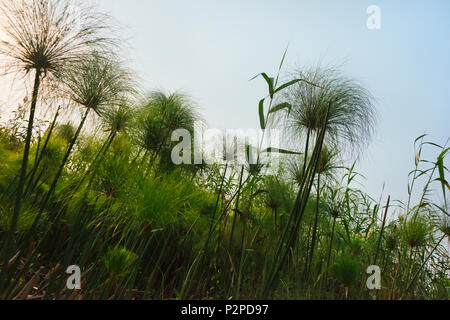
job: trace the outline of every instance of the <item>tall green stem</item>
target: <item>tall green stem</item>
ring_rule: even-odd
[[[16,231],[17,225],[22,203],[23,192],[26,176],[30,148],[37,100],[41,78],[41,70],[36,68],[30,111],[24,150],[20,175],[12,219],[11,224],[6,241],[2,273],[0,277],[0,289],[2,288],[7,275],[8,263],[11,256],[13,238]]]
[[[389,195],[387,202],[386,208],[383,219],[382,226],[380,232],[380,234],[378,240],[376,252],[374,259],[374,263],[372,264],[376,265],[378,258],[381,245],[381,243],[385,227],[387,215],[389,209],[390,201],[390,197]]]
[[[207,246],[209,242],[215,227],[216,226],[215,219],[221,194],[222,194],[224,184],[228,167],[228,161],[225,166],[224,172],[222,177],[220,186],[218,192],[217,198],[216,201],[215,206],[212,217],[211,224],[209,232],[208,237],[205,243],[205,247]]]
[[[229,242],[229,251],[231,252],[232,247],[232,243],[235,229],[237,217],[237,213],[239,206],[240,192],[241,194],[243,176],[244,170],[244,165],[242,165],[242,167],[240,177],[238,193],[236,201],[235,209],[236,209],[234,213],[232,227]]]
[[[318,226],[319,210],[320,190],[320,173],[318,173],[317,188],[316,210],[315,215],[315,220],[313,230],[311,245],[311,250],[308,267],[308,273],[310,272],[312,264],[314,253]],[[309,274],[307,274],[308,278]]]
[[[40,213],[42,213],[45,209],[49,200],[56,188],[57,184],[68,161],[69,157],[76,142],[83,128],[87,118],[89,114],[90,108],[88,107],[85,112],[82,119],[80,124],[67,150],[65,154],[61,164],[49,190],[46,195],[41,205],[40,209]]]
[[[444,234],[432,250],[428,256],[422,264],[419,269],[415,274],[408,286],[406,290],[406,292],[408,292],[416,280],[423,270],[423,269],[439,246],[444,239],[445,239],[446,235]]]
[[[317,138],[313,153],[304,177],[303,178],[288,224],[279,241],[274,258],[274,260],[260,295],[263,299],[268,297],[272,291],[276,276],[286,260],[287,256],[291,249],[296,238],[304,213],[314,180],[313,179],[316,173],[320,155],[322,149],[328,123],[329,113],[331,106],[330,102],[325,115],[323,125],[317,136]]]
[[[39,155],[34,167],[33,171],[31,172],[31,176],[29,177],[29,181],[27,187],[25,191],[25,196],[29,192],[31,193],[33,190],[33,188],[30,189],[33,185],[34,178],[40,163],[42,161],[43,155],[46,149],[49,142],[54,129],[55,128],[57,119],[59,115],[60,107],[58,107],[54,118],[49,129],[46,139],[42,148],[39,153],[39,149],[38,148]]]
[[[331,258],[331,254],[333,245],[334,236],[335,228],[337,217],[335,217],[337,216],[333,217],[333,222],[331,236],[330,241],[327,258],[327,264],[326,268],[325,281],[327,280],[329,267]]]
[[[302,172],[302,177],[306,176],[305,175],[307,164],[308,157],[309,145],[310,141],[311,129],[308,128],[307,132],[307,136],[304,155],[304,160]]]

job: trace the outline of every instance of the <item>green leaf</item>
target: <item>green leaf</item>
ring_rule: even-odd
[[[319,87],[319,86],[309,81],[302,79],[297,79],[290,81],[282,85],[275,90],[274,93],[277,93],[299,82],[303,82],[308,84],[312,86]]]
[[[258,160],[259,159],[254,159],[255,154],[254,150],[257,150],[252,145],[248,144],[246,144],[246,155],[245,153],[246,160],[248,163],[252,163],[252,164],[256,161],[254,160]]]
[[[450,186],[449,182],[444,179],[440,178],[438,178],[433,181],[438,181],[440,182],[450,190]]]
[[[271,99],[273,99],[274,93],[274,79],[269,77],[266,73],[261,73],[252,78],[251,81],[255,79],[259,76],[261,76],[264,78],[268,85],[269,91],[269,95]]]
[[[266,129],[266,125],[264,113],[264,105],[265,99],[264,99],[260,101],[259,106],[259,116],[261,129],[264,130]]]
[[[447,153],[450,149],[449,147],[448,149],[444,150],[438,157],[438,159],[436,165],[438,166],[439,176],[438,180],[441,182],[444,197],[444,201],[446,198],[446,187],[450,189],[449,185],[445,178],[445,172],[444,159]]]
[[[439,156],[438,159],[442,159],[443,160],[448,152],[450,151],[450,148],[448,148],[442,152]]]
[[[431,145],[436,147],[440,149],[443,149],[443,147],[435,143],[431,142],[424,142],[423,145]]]
[[[283,154],[298,155],[302,155],[303,153],[296,152],[283,149],[273,148],[272,147],[264,150],[263,153],[278,153]]]
[[[275,82],[275,86],[277,86],[279,79],[282,68],[286,57],[289,46],[289,45],[287,46],[282,58],[278,71],[277,78]]]
[[[340,248],[342,252],[344,252],[346,245],[345,240],[341,237],[340,239],[339,237]]]
[[[443,208],[435,204],[432,204],[446,215],[450,217],[450,215],[445,208]]]
[[[420,160],[420,154],[421,153],[417,152],[415,158],[415,162],[416,168],[419,164]]]
[[[279,71],[281,71],[283,65],[286,57],[289,46],[290,45],[288,45],[284,53],[279,67]]]
[[[417,138],[416,137],[415,143],[416,143],[423,138],[427,136],[427,134],[423,134],[425,135],[422,135]]]
[[[259,195],[262,194],[269,193],[267,190],[261,189],[259,190],[252,195],[252,198],[254,198]]]
[[[272,108],[269,112],[270,113],[274,113],[279,111],[283,109],[288,109],[289,114],[292,108],[292,106],[288,103],[282,103]]]

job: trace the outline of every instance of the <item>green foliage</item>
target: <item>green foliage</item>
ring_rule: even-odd
[[[172,133],[176,130],[182,129],[188,131],[193,138],[195,121],[200,121],[200,117],[195,110],[194,104],[188,96],[180,93],[174,93],[168,95],[161,91],[152,91],[138,111],[137,120],[137,124],[134,133],[135,138],[141,147],[151,154],[151,163],[152,165],[156,158],[160,158],[160,168],[166,170],[173,170],[174,168],[171,159],[172,148],[179,142],[172,142]]]
[[[49,266],[76,258],[86,267],[86,298],[117,297],[130,298],[124,294],[131,288],[144,292],[147,297],[160,298],[186,297],[191,298],[229,298],[229,290],[243,298],[253,298],[259,296],[276,256],[276,248],[282,233],[289,225],[299,186],[290,177],[290,164],[297,164],[297,173],[302,170],[302,156],[284,155],[292,158],[283,162],[278,173],[262,177],[258,171],[245,174],[237,203],[241,168],[230,164],[225,175],[222,166],[207,166],[197,180],[182,167],[167,171],[159,170],[164,158],[148,166],[149,155],[139,151],[141,146],[133,138],[137,123],[130,123],[130,130],[120,131],[106,151],[104,137],[86,135],[77,141],[77,146],[70,158],[54,196],[37,226],[33,226],[37,215],[33,199],[40,199],[49,189],[48,183],[56,173],[69,143],[59,129],[51,136],[45,149],[40,146],[42,156],[35,179],[36,186],[24,205],[16,228],[18,240],[32,229],[34,239],[39,239],[40,247],[30,251],[33,263],[28,271],[22,271],[25,280],[31,276],[35,265]],[[279,278],[275,277],[275,298],[358,298],[365,289],[366,278],[364,269],[373,262],[380,232],[379,207],[359,190],[351,186],[358,177],[353,168],[347,169],[337,187],[334,175],[324,174],[337,166],[322,159],[321,171],[323,175],[317,220],[315,225],[317,194],[308,197],[301,226],[298,230],[296,246],[289,250],[289,258],[281,265]],[[437,276],[429,290],[421,289],[425,295],[445,295],[446,266],[421,262],[435,259],[442,250],[433,233],[438,232],[448,233],[448,220],[439,207],[426,205],[417,213],[390,222],[382,236],[378,260],[386,272],[379,298],[399,298],[429,282],[425,275],[435,270]],[[20,165],[20,152],[3,147],[1,155],[5,160],[1,169],[2,195],[0,237],[8,227],[12,212],[6,196],[15,189],[14,177]],[[34,161],[38,146],[35,142],[31,147],[30,168],[34,167]],[[321,154],[332,160],[333,149],[324,148]],[[314,255],[311,249],[314,227],[316,228]],[[54,290],[63,290],[63,284],[55,284]],[[96,170],[87,171],[96,160]],[[60,215],[59,221],[48,218]],[[223,178],[223,187],[220,193],[219,187]]]
[[[137,255],[130,251],[125,248],[119,247],[109,248],[104,257],[104,263],[105,267],[109,274],[113,279],[118,279],[123,277],[130,273],[133,265],[137,259]]]
[[[390,251],[395,252],[396,248],[397,250],[399,245],[401,235],[400,232],[400,231],[396,225],[395,225],[389,230],[388,230],[386,238],[386,248]]]
[[[338,282],[345,287],[350,287],[354,285],[361,280],[362,267],[361,262],[353,255],[346,254],[337,258],[335,262],[331,267],[331,272]]]
[[[295,195],[293,190],[292,185],[283,180],[282,180],[275,176],[268,176],[264,179],[264,183],[263,187],[266,192],[265,195],[265,202],[268,208],[277,211],[283,210],[282,211],[287,214],[291,211],[294,200]]]
[[[60,124],[57,128],[57,134],[62,138],[68,143],[74,138],[76,129],[69,123],[61,125]]]
[[[141,192],[139,199],[139,209],[136,214],[138,221],[153,223],[156,229],[164,228],[184,218],[182,214],[184,209],[197,205],[202,198],[203,194],[197,190],[197,188],[188,181],[181,178],[179,172],[175,172],[165,177],[165,179],[160,178],[155,180],[142,183]]]
[[[429,221],[427,218],[418,213],[408,219],[403,223],[401,228],[403,239],[408,246],[412,248],[420,247],[426,245],[430,242],[428,241],[432,231]]]
[[[6,127],[0,127],[0,241],[7,244],[0,249],[0,298],[23,297],[35,299],[76,299],[80,293],[68,291],[57,269],[75,262],[84,268],[82,299],[252,299],[256,298],[341,299],[343,286],[346,298],[361,298],[367,290],[364,269],[376,260],[383,268],[383,287],[376,296],[381,299],[427,298],[448,298],[448,254],[441,245],[449,234],[446,167],[445,160],[450,150],[419,137],[415,142],[416,150],[415,167],[409,177],[407,205],[397,208],[402,215],[397,220],[390,214],[387,227],[380,217],[382,205],[354,186],[360,176],[354,166],[345,169],[337,163],[337,154],[347,148],[360,150],[368,143],[374,131],[375,117],[372,95],[357,82],[332,69],[309,69],[298,71],[284,83],[280,83],[285,54],[275,77],[260,73],[268,88],[267,96],[259,102],[257,113],[261,129],[270,129],[278,119],[292,139],[289,149],[245,145],[247,162],[243,164],[209,165],[205,164],[177,166],[171,160],[173,130],[185,129],[193,136],[195,123],[201,119],[191,98],[184,94],[153,91],[137,104],[139,89],[134,76],[108,46],[115,40],[99,35],[109,29],[94,11],[75,18],[65,0],[1,0],[0,14],[8,14],[3,27],[6,36],[14,41],[4,41],[0,46],[0,53],[13,61],[10,66],[20,72],[34,72],[35,80],[31,106],[24,101]],[[52,103],[53,92],[59,103],[84,109],[78,126],[58,123],[58,113],[46,131],[33,124],[35,107]],[[279,154],[282,165],[278,172],[263,176],[264,163],[250,164],[250,154],[254,151]],[[433,162],[420,159],[426,145],[438,149],[437,161]],[[417,204],[413,205],[413,188],[420,178],[425,186]],[[436,184],[442,192],[444,205],[434,203],[431,191]],[[43,99],[41,82],[49,85],[52,94]],[[83,29],[73,28],[78,17],[87,24]],[[234,141],[223,150],[225,157],[238,143]],[[25,115],[31,114],[24,133]],[[385,213],[391,213],[389,201]]]

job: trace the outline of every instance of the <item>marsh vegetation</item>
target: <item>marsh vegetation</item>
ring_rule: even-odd
[[[395,201],[384,194],[374,200],[358,186],[365,181],[357,172],[355,159],[365,151],[373,136],[377,120],[374,100],[370,92],[355,80],[332,68],[308,68],[282,74],[283,58],[279,74],[272,77],[263,73],[252,81],[265,81],[268,89],[267,96],[259,102],[255,96],[255,113],[262,129],[279,128],[289,143],[286,149],[278,150],[281,164],[276,173],[265,174],[265,162],[175,165],[171,159],[173,147],[172,132],[180,127],[193,133],[195,121],[203,121],[192,98],[184,94],[142,90],[134,73],[119,56],[121,40],[115,39],[111,20],[91,8],[74,6],[70,0],[2,0],[0,10],[2,17],[1,61],[7,72],[17,75],[16,80],[31,84],[31,93],[9,121],[0,125],[0,299],[402,299],[448,299],[450,286],[448,248],[449,226],[447,169],[444,164],[448,146],[430,142],[425,135],[413,140],[416,154],[409,180],[406,203]],[[66,288],[66,268],[76,264],[82,268],[82,290],[71,291]],[[381,290],[368,290],[366,268],[377,264],[381,269]],[[246,151],[255,149],[258,155],[276,150],[247,145]],[[51,116],[36,122],[37,111],[46,109]],[[436,154],[433,159],[422,159],[424,148]]]

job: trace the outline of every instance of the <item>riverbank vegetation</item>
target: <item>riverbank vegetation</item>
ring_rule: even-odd
[[[0,51],[6,70],[31,85],[31,92],[9,120],[0,125],[0,298],[5,299],[426,299],[448,299],[450,292],[448,184],[445,160],[449,150],[445,141],[440,145],[422,136],[413,141],[416,153],[406,192],[408,201],[403,203],[384,195],[375,200],[358,187],[364,180],[349,157],[355,160],[365,151],[376,129],[376,109],[371,93],[355,80],[332,68],[307,68],[282,74],[283,58],[278,75],[261,74],[252,81],[264,81],[269,91],[263,100],[255,98],[255,113],[262,130],[279,128],[288,142],[284,149],[263,149],[246,144],[246,162],[230,161],[229,150],[223,151],[224,163],[174,165],[172,133],[181,128],[193,133],[196,122],[204,122],[192,98],[184,94],[142,89],[136,76],[118,56],[120,39],[114,38],[109,19],[91,8],[74,7],[69,0],[3,0],[1,8],[3,40]],[[81,290],[69,290],[66,285],[67,269],[71,264],[81,267]],[[381,288],[369,291],[367,268],[374,265],[380,268]],[[264,153],[277,153],[281,166],[267,174]],[[44,108],[51,115],[44,119],[35,118]],[[433,158],[423,159],[424,149],[435,154]]]

